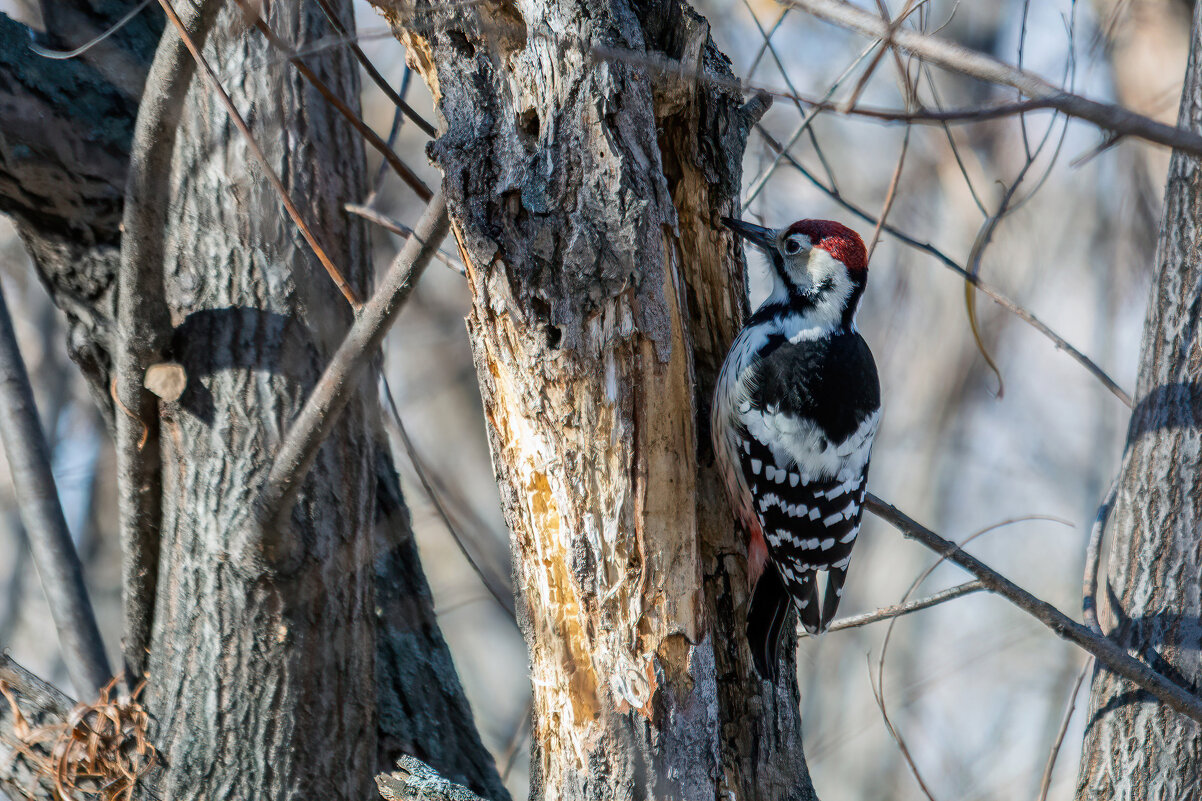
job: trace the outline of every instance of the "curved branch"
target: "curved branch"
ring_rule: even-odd
[[[1095,657],[1101,665],[1132,682],[1171,708],[1202,723],[1202,699],[1131,656],[1117,644],[1071,619],[1054,607],[1011,582],[982,562],[913,520],[896,508],[870,493],[864,506],[874,514],[899,530],[906,538],[915,540],[966,570],[982,582],[989,591],[1001,596],[1045,625],[1061,638],[1078,646]]]
[[[1067,92],[1036,75],[942,38],[903,28],[894,28],[880,17],[840,0],[783,0],[789,5],[835,25],[868,36],[884,40],[888,45],[905,51],[931,64],[990,83],[1013,87],[1030,99],[1042,101],[1070,116],[1080,118],[1118,135],[1133,136],[1202,156],[1202,135],[1190,130],[1164,124],[1112,104],[1103,103]]]
[[[177,30],[167,29],[163,35],[147,78],[133,137],[125,197],[121,259],[118,275],[118,324],[120,340],[115,359],[114,398],[120,410],[116,414],[116,449],[119,491],[119,523],[122,549],[125,629],[124,648],[127,680],[135,685],[143,673],[150,636],[157,579],[161,491],[158,454],[158,410],[155,398],[141,386],[146,368],[159,359],[169,335],[170,322],[162,278],[163,242],[170,185],[170,168],[178,121],[196,66]],[[193,40],[202,45],[222,4],[211,1],[185,5],[182,25]]]

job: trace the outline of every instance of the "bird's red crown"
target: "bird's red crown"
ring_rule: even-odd
[[[827,220],[805,219],[793,223],[788,230],[789,234],[799,233],[808,236],[815,247],[825,250],[842,263],[853,273],[863,273],[867,271],[867,251],[861,238],[855,231],[840,223]]]

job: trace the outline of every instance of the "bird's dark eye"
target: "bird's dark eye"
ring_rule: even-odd
[[[801,248],[801,244],[794,238],[790,238],[785,241],[784,246],[785,253],[788,255],[794,255],[800,252]]]

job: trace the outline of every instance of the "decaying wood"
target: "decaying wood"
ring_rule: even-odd
[[[742,628],[747,600],[744,549],[713,469],[705,423],[713,378],[745,310],[742,266],[718,216],[736,214],[741,158],[748,128],[767,105],[758,100],[745,109],[729,80],[690,82],[686,70],[669,80],[638,65],[640,58],[598,60],[598,51],[666,55],[708,75],[730,79],[730,65],[709,38],[705,22],[682,3],[581,2],[381,5],[436,98],[445,133],[429,149],[444,175],[444,188],[474,300],[468,321],[506,519],[512,531],[519,613],[530,651],[534,687],[532,798],[812,798],[801,745],[796,684],[790,675],[775,688],[754,678]]]
[[[1110,516],[1111,547],[1106,578],[1098,602],[1100,623],[1111,637],[1165,675],[1196,692],[1202,687],[1202,596],[1199,592],[1202,556],[1202,438],[1198,425],[1202,415],[1202,340],[1198,328],[1202,289],[1202,267],[1197,256],[1202,244],[1202,159],[1176,152],[1171,160],[1154,278],[1145,326],[1137,391],[1116,502]],[[1196,798],[1202,796],[1202,724],[1160,703],[1100,665],[1093,678],[1078,794],[1082,801],[1109,799]],[[1195,10],[1190,56],[1178,124],[1202,132],[1202,16]]]

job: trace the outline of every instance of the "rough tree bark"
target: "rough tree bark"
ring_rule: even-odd
[[[376,406],[374,383],[367,381],[320,457],[303,491],[292,521],[308,560],[294,577],[242,576],[223,562],[227,537],[243,515],[280,437],[350,321],[350,313],[293,228],[214,97],[194,84],[180,130],[174,167],[165,281],[175,329],[172,354],[190,374],[186,395],[163,408],[164,550],[148,699],[169,765],[158,797],[370,796],[372,774],[390,768],[401,753],[414,753],[447,776],[499,800],[507,797],[477,733],[437,624]],[[82,59],[49,62],[28,52],[29,31],[0,14],[0,210],[14,218],[42,279],[71,324],[71,350],[113,424],[109,390],[116,340],[116,283],[123,193],[137,99],[163,22],[153,9]],[[371,262],[363,231],[340,208],[364,195],[364,163],[358,138],[229,5],[206,51],[319,237],[365,295]],[[78,0],[54,16],[73,25],[56,33],[60,47],[81,43],[128,9],[107,0]],[[293,44],[332,33],[313,3],[271,3],[271,25]],[[312,66],[353,105],[359,90],[357,67],[342,50],[309,59]],[[335,3],[350,24],[349,2]]]
[[[706,22],[681,2],[577,1],[401,4],[378,0],[436,98],[447,131],[429,149],[443,176],[454,229],[468,271],[473,303],[468,319],[494,461],[512,539],[521,623],[529,646],[534,689],[532,798],[808,799],[814,797],[801,747],[797,688],[790,670],[776,687],[755,679],[741,628],[747,601],[744,550],[713,469],[705,422],[716,369],[745,312],[743,268],[718,217],[735,214],[746,132],[767,105],[758,99],[745,107],[729,88],[730,64],[710,40]]]
[[[1202,688],[1202,488],[1202,337],[1199,327],[1202,312],[1202,164],[1198,159],[1176,152],[1172,157],[1161,226],[1156,269],[1144,331],[1135,409],[1131,419],[1116,505],[1110,519],[1112,545],[1100,608],[1107,633],[1165,675],[1197,692]],[[1088,723],[1077,794],[1082,801],[1121,799],[1192,799],[1202,797],[1202,724],[1165,707],[1114,674],[1098,669],[1093,679]],[[1190,52],[1178,124],[1198,132],[1202,128],[1202,7],[1196,5]]]

